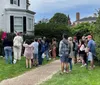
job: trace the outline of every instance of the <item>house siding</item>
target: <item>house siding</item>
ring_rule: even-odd
[[[30,18],[34,20],[34,12],[30,11],[29,12],[26,8],[26,3],[27,5],[26,0],[19,0],[20,3],[18,5],[12,4],[13,3],[9,0],[1,0],[0,5],[0,30],[8,32],[12,32],[13,30],[11,27],[11,20],[10,16],[19,17],[23,17],[21,18],[26,17],[26,24],[25,26],[23,22],[23,27],[24,29],[26,25],[26,29],[22,31],[24,32],[25,30],[28,31],[28,30],[30,31],[34,31],[34,26],[33,28],[33,29],[30,30],[31,29],[28,29],[28,20],[27,22],[28,18]],[[5,10],[7,9],[14,9],[12,10]],[[21,10],[27,10],[25,11],[19,11]],[[34,25],[34,21],[33,24]]]

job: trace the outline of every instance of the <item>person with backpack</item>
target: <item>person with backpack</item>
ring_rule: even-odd
[[[68,73],[69,72],[68,63],[69,56],[70,52],[70,48],[68,40],[68,36],[65,34],[63,34],[63,38],[60,42],[59,47],[59,53],[61,64],[61,73],[59,74],[63,74],[64,72],[64,63],[66,66],[66,73]]]

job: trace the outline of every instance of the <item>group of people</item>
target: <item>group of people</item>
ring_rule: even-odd
[[[21,56],[23,47],[24,47],[24,55],[23,55],[26,59],[26,68],[30,67],[31,69],[32,65],[39,66],[37,65],[42,65],[44,57],[46,57],[46,60],[49,61],[52,57],[54,61],[55,60],[57,55],[55,54],[57,54],[57,50],[58,46],[57,45],[56,38],[53,38],[51,42],[45,37],[41,38],[36,38],[32,40],[27,39],[24,41],[23,42],[23,38],[21,34],[22,33],[17,33],[13,40],[8,39],[7,35],[3,40],[3,44],[5,56],[6,63],[9,63],[9,59],[11,64],[15,63],[14,64],[19,60],[21,60]],[[59,55],[61,63],[61,68],[62,72],[61,73],[65,72],[64,71],[68,73],[68,72],[72,71],[72,67],[75,63],[80,62],[82,63],[82,66],[80,67],[88,66],[88,61],[90,61],[91,69],[95,68],[94,67],[94,59],[96,56],[95,46],[96,47],[95,41],[94,41],[92,36],[91,35],[85,36],[83,36],[78,42],[77,37],[68,37],[67,34],[63,34],[63,39],[60,41],[59,46]],[[66,68],[64,68],[64,65],[66,65]]]
[[[83,38],[78,41],[77,38],[78,37],[75,37],[71,38],[73,37],[68,37],[67,34],[63,34],[63,39],[60,41],[59,46],[59,53],[61,64],[61,74],[65,73],[63,72],[70,73],[68,72],[72,71],[72,67],[75,63],[79,62],[83,63],[82,64],[81,68],[82,67],[86,66],[88,69],[88,63],[90,60],[90,69],[93,69],[94,67],[94,59],[96,56],[96,51],[95,49],[96,45],[95,41],[94,41],[92,36],[90,35],[81,37]],[[65,64],[65,68],[64,66]]]
[[[52,57],[55,61],[56,57],[56,51],[57,47],[56,49],[57,45],[55,37],[54,39],[53,37],[52,42],[51,42],[47,39],[45,38],[47,37],[43,37],[43,39],[41,38],[36,38],[31,40],[27,39],[24,41],[23,42],[23,38],[21,34],[22,33],[17,33],[13,40],[8,39],[8,38],[7,34],[6,36],[3,40],[3,44],[5,57],[6,63],[15,64],[16,64],[18,60],[21,60],[22,49],[24,48],[24,55],[23,55],[26,59],[26,68],[29,68],[27,67],[31,68],[33,66],[31,65],[39,66],[37,65],[42,65],[44,56],[43,54],[45,54],[46,60],[49,61]]]

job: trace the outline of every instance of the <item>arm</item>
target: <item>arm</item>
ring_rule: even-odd
[[[23,47],[29,47],[27,44],[26,45],[24,41]]]
[[[90,51],[91,46],[91,42],[88,42],[88,47]]]
[[[62,45],[62,41],[60,41],[59,48],[59,55],[61,53]]]
[[[69,43],[68,45],[69,51],[69,55],[71,51],[71,43]]]

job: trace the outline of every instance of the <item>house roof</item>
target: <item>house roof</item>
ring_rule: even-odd
[[[79,22],[84,21],[96,21],[97,17],[87,17],[83,18],[79,20],[78,20],[74,22],[81,21]]]
[[[9,8],[8,8],[4,10],[9,11],[15,11],[22,12],[26,12],[31,14],[35,14],[37,13],[30,10],[22,9]]]

